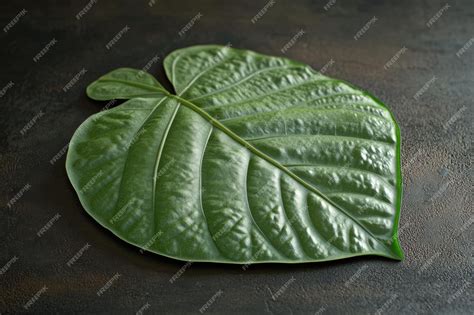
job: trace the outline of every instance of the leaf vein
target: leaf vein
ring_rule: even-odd
[[[156,233],[156,207],[155,209],[156,203],[156,188],[158,176],[158,172],[159,164],[160,163],[163,150],[166,140],[172,124],[180,107],[179,101],[165,129],[162,140],[160,144],[155,162],[154,169],[152,187],[152,208],[153,216],[154,230]]]

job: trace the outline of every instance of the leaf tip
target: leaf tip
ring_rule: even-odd
[[[390,251],[390,257],[394,259],[399,261],[403,261],[405,258],[404,253],[401,247],[397,236],[396,236],[393,241],[389,249]]]
[[[96,81],[94,81],[88,85],[86,89],[86,95],[90,98],[95,100],[93,91],[93,87]]]

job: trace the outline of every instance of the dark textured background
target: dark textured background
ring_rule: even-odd
[[[0,27],[6,25],[23,9],[28,11],[7,33],[0,29],[0,90],[13,82],[0,99],[1,205],[0,241],[0,313],[26,312],[24,305],[38,293],[38,299],[27,311],[38,313],[134,313],[141,309],[146,313],[195,313],[216,294],[206,313],[307,314],[375,313],[473,313],[473,275],[472,140],[474,85],[474,44],[459,57],[455,54],[474,37],[474,1],[338,1],[327,11],[323,8],[327,1],[277,1],[255,25],[249,20],[266,5],[267,0],[229,1],[98,1],[79,21],[74,17],[89,1],[10,1],[0,3]],[[402,263],[370,257],[333,262],[298,265],[256,265],[244,270],[239,266],[196,263],[191,265],[150,254],[144,254],[116,238],[86,214],[66,176],[63,157],[51,165],[50,160],[65,146],[79,124],[105,104],[88,100],[84,91],[88,83],[110,70],[124,66],[142,68],[157,54],[161,59],[149,69],[160,81],[166,82],[160,61],[174,49],[202,43],[227,44],[274,55],[283,55],[281,49],[301,28],[306,32],[285,54],[319,69],[332,59],[334,63],[326,69],[328,75],[349,81],[373,93],[390,107],[401,127],[404,186],[400,239],[407,258]],[[131,28],[109,51],[104,46],[127,24]],[[203,15],[183,37],[177,33],[199,12]],[[54,38],[58,42],[36,63],[32,58]],[[353,36],[374,16],[378,19],[358,41]],[[88,70],[71,89],[64,93],[63,88],[83,68]],[[408,49],[387,71],[384,66],[403,46]],[[65,264],[86,244],[91,245],[70,268]],[[28,184],[32,186],[10,208],[7,203]],[[430,28],[426,24],[439,10],[443,13]],[[53,224],[40,238],[37,234],[50,219]],[[96,293],[111,279],[111,286],[100,297]],[[184,272],[173,284],[169,281],[182,267]],[[425,84],[429,85],[418,99],[413,97]],[[23,135],[20,131],[30,122],[32,126]],[[273,299],[279,289],[282,294]]]

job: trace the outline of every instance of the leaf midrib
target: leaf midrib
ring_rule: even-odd
[[[199,114],[208,121],[215,127],[222,131],[234,140],[245,147],[253,153],[262,158],[288,175],[307,189],[322,198],[328,203],[345,215],[354,222],[375,240],[381,244],[389,253],[391,253],[390,246],[383,242],[348,212],[335,203],[316,188],[292,172],[280,163],[259,150],[226,127],[216,119],[209,114],[207,112],[191,102],[176,95],[171,94],[167,92],[169,97],[175,99],[188,108]]]

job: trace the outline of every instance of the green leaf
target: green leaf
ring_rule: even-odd
[[[364,255],[376,255],[397,259],[403,258],[397,235],[401,195],[400,130],[387,108],[372,96],[346,83],[323,76],[306,65],[286,59],[220,46],[196,46],[175,51],[164,60],[166,73],[177,94],[170,94],[150,75],[131,69],[117,69],[93,82],[87,89],[88,96],[96,100],[129,99],[122,105],[93,115],[78,128],[70,143],[66,164],[67,172],[83,206],[90,215],[120,238],[143,249],[180,260],[234,263],[254,263],[269,262],[292,263],[322,261]]]
[[[120,68],[101,77],[87,87],[87,94],[96,100],[125,99],[140,97],[161,97],[168,94],[162,85],[152,76],[146,72],[128,68]]]

